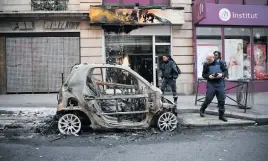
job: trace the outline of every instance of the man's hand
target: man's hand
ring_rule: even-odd
[[[210,75],[209,76],[210,79],[215,79],[214,75],[212,74]]]
[[[222,78],[223,76],[222,72],[221,74],[220,72],[217,77],[218,78]]]

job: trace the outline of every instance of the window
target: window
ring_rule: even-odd
[[[109,64],[127,65],[129,66],[143,77],[150,82],[153,82],[153,49],[152,36],[147,36],[115,35],[106,35],[105,37],[106,55],[106,62]]]
[[[225,38],[224,37],[225,51],[225,60],[227,64],[229,75],[229,79],[233,79],[235,80],[245,78],[251,78],[250,53],[250,29],[248,28],[224,28],[224,32]]]
[[[210,3],[215,3],[217,1],[213,0],[208,0],[205,2]]]
[[[197,77],[201,79],[202,75],[203,64],[206,60],[206,55],[215,51],[219,51],[222,52],[222,47],[221,32],[221,28],[203,27],[198,27],[196,33],[197,31],[197,54],[196,58],[197,64]]]
[[[155,42],[158,43],[170,43],[170,36],[156,36],[155,38]]]
[[[254,78],[260,80],[268,79],[268,64],[267,55],[268,37],[268,28],[255,28],[253,29],[254,41],[254,45],[253,49],[254,53]]]
[[[140,6],[154,5],[155,6],[169,6],[170,4],[170,0],[105,0],[102,2],[106,5],[130,5],[134,6],[137,3],[139,3]]]
[[[243,4],[243,0],[219,0],[219,4]]]
[[[267,5],[268,3],[268,1],[266,0],[245,0],[246,4],[249,5]]]
[[[51,1],[47,0],[31,0],[31,6],[33,11],[59,11],[66,10],[68,6],[68,0],[49,0]]]

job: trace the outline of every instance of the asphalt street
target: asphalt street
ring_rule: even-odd
[[[140,131],[109,133],[96,133],[90,132],[76,136],[60,136],[56,134],[52,135],[36,135],[30,134],[23,136],[4,137],[0,138],[0,161],[7,161],[90,161],[161,161],[222,161],[267,161],[268,155],[268,126],[254,126],[252,127],[236,127],[189,129],[180,129],[175,132],[166,132],[164,133],[148,131]]]

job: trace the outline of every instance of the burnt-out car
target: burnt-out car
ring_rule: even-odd
[[[112,65],[104,64],[96,65],[80,64],[73,67],[70,74],[65,83],[61,87],[58,97],[57,117],[59,131],[64,134],[78,134],[82,125],[87,125],[96,130],[123,129],[143,129],[155,125],[162,131],[171,131],[177,128],[177,113],[176,105],[172,102],[164,98],[160,89],[152,85],[141,76],[127,66]]]

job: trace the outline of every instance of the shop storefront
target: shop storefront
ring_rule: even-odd
[[[79,25],[80,27],[81,14],[67,14],[59,21],[53,21],[52,15],[47,13],[40,13],[37,17],[34,13],[14,14],[12,12],[1,15],[0,36],[0,94],[21,93],[47,93],[58,92],[58,91],[62,85],[62,82],[66,80],[73,65],[80,62],[80,34]],[[72,15],[75,18],[68,18]]]
[[[227,64],[229,75],[229,80],[240,80],[245,79],[252,80],[252,90],[255,92],[268,92],[268,62],[267,58],[268,42],[268,21],[267,17],[268,13],[268,6],[263,5],[222,4],[208,3],[204,0],[196,0],[194,6],[194,21],[195,25],[194,30],[195,54],[195,79],[202,77],[202,67],[205,60],[206,54],[216,51],[220,51],[222,54],[222,58]],[[201,84],[201,92],[205,92],[205,84]],[[226,86],[231,86],[228,82]]]
[[[159,76],[160,78],[160,72],[159,68],[161,64],[163,55],[172,55],[172,26],[180,26],[184,24],[184,7],[176,8],[169,8],[163,9],[159,8],[113,7],[107,10],[107,6],[92,6],[90,9],[90,25],[100,26],[104,32],[104,54],[105,62],[109,64],[113,64],[128,65],[152,84],[156,86],[160,86]]]

